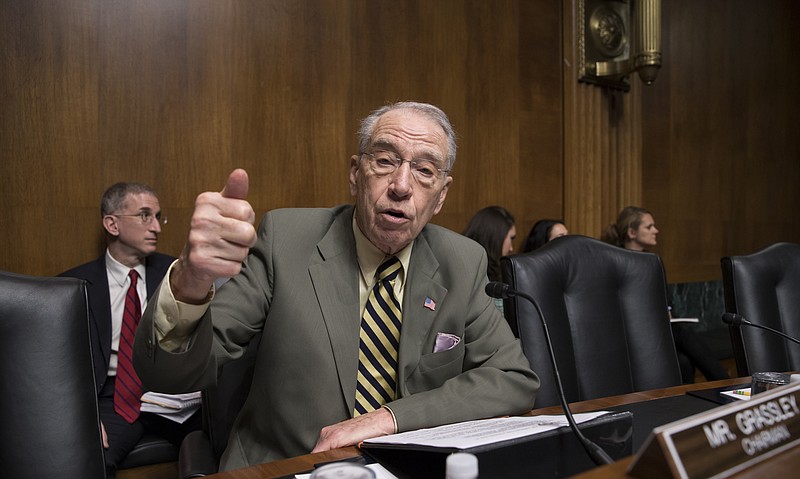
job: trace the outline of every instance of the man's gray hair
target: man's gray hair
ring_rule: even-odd
[[[124,209],[126,200],[129,195],[144,193],[157,197],[157,195],[153,189],[147,185],[141,183],[129,182],[119,182],[107,188],[102,197],[100,208],[101,218],[118,212]]]
[[[376,123],[381,116],[390,111],[402,109],[409,109],[421,113],[440,125],[446,134],[448,146],[447,165],[448,170],[452,169],[456,158],[456,134],[446,114],[439,108],[431,104],[415,102],[397,102],[380,108],[374,111],[368,116],[361,121],[361,126],[359,130],[359,144],[360,152],[363,153],[369,149]]]

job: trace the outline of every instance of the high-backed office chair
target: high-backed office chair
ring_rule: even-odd
[[[0,470],[3,476],[16,479],[54,477],[69,479],[99,479],[105,477],[104,458],[90,352],[88,313],[85,287],[83,281],[71,278],[42,278],[0,272],[0,399]]]
[[[203,430],[190,432],[182,442],[179,455],[178,472],[179,479],[189,479],[203,477],[217,472],[221,456],[227,446],[229,436],[235,421],[249,393],[255,364],[255,357],[261,337],[252,341],[243,355],[238,359],[225,364],[219,370],[216,387],[208,388],[202,392]]]
[[[625,250],[585,236],[571,235],[556,239],[530,253],[501,258],[501,268],[504,280],[514,289],[529,294],[538,302],[547,321],[567,401],[571,402],[681,384],[681,377],[669,320],[664,269],[660,258],[654,254]],[[542,380],[534,407],[541,407],[560,404],[539,314],[531,304],[522,298],[510,298],[504,302],[505,315],[516,335],[520,338],[524,352],[534,370]]]
[[[795,338],[800,338],[800,245],[791,243],[777,243],[750,255],[723,257],[721,263],[726,311],[742,316],[750,322],[775,329]],[[800,370],[800,346],[771,332],[747,326],[736,326],[730,325],[729,329],[739,376],[747,376],[754,372],[777,371],[783,372]]]

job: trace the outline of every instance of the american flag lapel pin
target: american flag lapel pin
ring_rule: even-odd
[[[431,298],[427,296],[426,297],[423,306],[428,309],[432,311],[435,311],[436,305],[435,301]]]

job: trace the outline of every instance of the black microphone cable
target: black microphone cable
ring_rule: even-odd
[[[506,299],[510,297],[517,296],[521,297],[529,301],[535,308],[540,318],[549,352],[549,356],[552,364],[554,377],[557,387],[561,404],[570,427],[592,460],[598,465],[609,464],[614,462],[608,454],[595,443],[585,437],[577,425],[566,401],[565,395],[556,361],[555,355],[546,321],[543,313],[537,302],[530,296],[522,292],[511,289],[509,285],[501,282],[492,281],[488,283],[485,289],[486,293],[491,297],[501,299]]]
[[[722,321],[727,324],[735,326],[745,325],[769,331],[793,342],[797,344],[800,344],[799,340],[775,329],[762,325],[754,323],[735,313],[725,312],[722,316]]]

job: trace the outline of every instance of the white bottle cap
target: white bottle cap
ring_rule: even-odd
[[[448,456],[446,460],[446,479],[474,479],[478,478],[478,460],[475,455],[468,453],[455,453]]]

